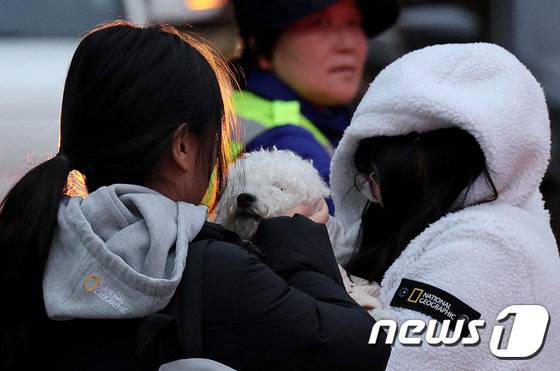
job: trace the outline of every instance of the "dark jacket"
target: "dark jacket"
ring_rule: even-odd
[[[38,328],[35,347],[45,366],[61,369],[98,370],[157,369],[158,365],[176,359],[194,357],[210,358],[239,370],[367,370],[384,369],[390,354],[390,346],[367,344],[374,320],[349,297],[344,289],[324,225],[316,224],[301,216],[269,219],[262,222],[254,239],[256,246],[242,242],[236,234],[208,222],[190,246],[185,274],[171,302],[163,311],[142,319],[124,320],[74,320],[65,322],[47,321]]]

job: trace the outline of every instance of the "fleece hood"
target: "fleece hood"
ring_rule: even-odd
[[[331,185],[337,218],[349,228],[349,232],[355,237],[359,228],[359,220],[366,200],[353,186],[353,179],[357,171],[354,165],[354,157],[359,141],[370,137],[404,135],[415,131],[421,133],[449,127],[458,127],[470,133],[478,142],[485,155],[490,174],[499,194],[498,201],[521,207],[540,196],[538,189],[547,167],[550,155],[550,123],[544,95],[542,88],[525,66],[513,55],[500,46],[484,43],[436,45],[409,53],[385,68],[375,79],[359,105],[334,155],[331,166]],[[466,201],[468,205],[487,199],[491,196],[491,192],[481,175],[469,192]]]
[[[119,184],[100,188],[85,198],[75,197],[64,199],[60,206],[57,226],[46,265],[43,281],[44,300],[48,316],[55,319],[88,318],[120,318],[141,317],[163,309],[169,302],[181,279],[186,262],[188,246],[201,229],[206,219],[207,207],[173,201],[154,191],[140,186]]]

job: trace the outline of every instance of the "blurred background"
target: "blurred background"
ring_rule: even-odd
[[[73,52],[83,34],[96,25],[105,21],[120,18],[143,24],[151,22],[170,23],[183,30],[199,33],[228,58],[239,56],[241,48],[230,2],[226,0],[0,0],[0,199],[17,178],[33,165],[57,153],[57,134],[64,79]],[[364,78],[364,91],[368,84],[383,67],[411,50],[438,43],[485,41],[499,44],[513,53],[529,68],[544,87],[551,115],[553,138],[552,160],[542,188],[546,203],[552,215],[552,224],[558,240],[560,236],[560,42],[560,0],[453,0],[400,0],[403,8],[396,26],[370,41],[366,72]]]

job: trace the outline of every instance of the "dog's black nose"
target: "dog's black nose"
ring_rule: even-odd
[[[242,193],[238,195],[237,199],[237,203],[238,207],[242,208],[246,208],[250,206],[256,199],[254,195],[247,193]]]

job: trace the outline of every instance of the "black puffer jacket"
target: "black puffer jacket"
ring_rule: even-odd
[[[95,370],[156,369],[159,364],[181,358],[198,357],[214,359],[238,370],[367,370],[384,369],[390,354],[390,346],[367,344],[374,320],[349,297],[344,289],[325,227],[301,216],[269,219],[261,223],[254,240],[256,246],[243,243],[236,234],[208,222],[190,246],[185,274],[172,300],[164,310],[146,318],[135,320],[74,320],[66,322],[46,321],[37,333],[36,354],[48,365],[58,369]]]
[[[214,359],[237,369],[319,370],[334,369],[354,370],[384,368],[390,352],[390,347],[368,345],[369,336],[374,320],[351,299],[343,288],[342,281],[324,225],[316,224],[301,216],[264,220],[253,239],[264,255],[261,261],[255,254],[223,240],[235,241],[236,236],[215,225],[206,225],[197,243],[191,245],[185,285],[181,287],[167,310],[177,319],[180,328],[191,328],[189,317],[181,314],[191,304],[193,295],[201,295],[201,336],[199,349],[189,349],[190,355]],[[204,268],[195,272],[193,264]],[[183,339],[189,340],[188,333]]]

